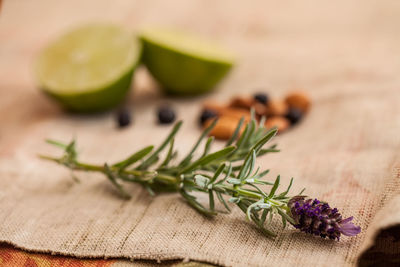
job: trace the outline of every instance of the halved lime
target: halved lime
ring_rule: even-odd
[[[142,61],[154,77],[163,87],[167,93],[186,95],[198,94],[207,92],[214,88],[217,83],[227,74],[233,65],[234,61],[233,55],[225,49],[216,45],[189,35],[185,33],[163,29],[152,28],[143,30],[140,35],[143,49],[142,54]]]
[[[109,24],[91,24],[73,30],[62,36],[42,51],[38,59],[36,71],[39,82],[44,91],[55,98],[68,110],[79,112],[88,112],[103,111],[115,106],[122,101],[130,87],[133,71],[140,57],[140,44],[136,41],[131,33],[117,26]]]

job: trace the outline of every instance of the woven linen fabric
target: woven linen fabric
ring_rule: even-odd
[[[6,1],[1,9],[0,38],[0,123],[0,241],[28,250],[83,257],[116,257],[161,260],[177,259],[194,260],[229,266],[355,266],[359,255],[373,245],[376,235],[382,228],[400,224],[400,210],[390,208],[399,204],[400,133],[400,44],[398,26],[400,16],[397,1],[338,1],[327,3],[309,1],[288,5],[271,1],[256,1],[252,3],[225,1],[137,1],[84,1]],[[75,174],[82,182],[74,183],[68,170],[37,158],[38,153],[56,155],[61,152],[43,143],[46,138],[68,141],[76,136],[81,160],[99,164],[116,161],[147,145],[158,144],[171,128],[156,125],[154,113],[156,106],[166,100],[157,93],[156,85],[142,67],[135,75],[134,93],[126,101],[134,113],[134,124],[126,130],[117,131],[113,113],[83,116],[65,114],[50,100],[40,93],[32,76],[33,63],[40,49],[66,28],[90,20],[110,20],[135,30],[147,24],[175,25],[214,38],[237,52],[239,56],[236,68],[214,93],[194,99],[168,99],[185,123],[175,142],[182,154],[187,151],[200,133],[197,123],[202,101],[206,99],[228,101],[231,96],[264,90],[279,99],[292,89],[301,88],[312,96],[313,105],[310,112],[298,126],[274,139],[283,152],[262,156],[256,164],[271,170],[268,180],[280,173],[283,189],[292,177],[296,178],[291,193],[295,194],[305,187],[307,195],[327,201],[341,211],[344,216],[354,216],[354,222],[362,227],[362,233],[355,237],[343,237],[340,242],[326,240],[299,232],[291,226],[283,230],[279,220],[275,220],[271,228],[279,234],[274,240],[263,236],[236,207],[231,214],[221,214],[212,219],[205,218],[192,209],[176,194],[164,194],[152,197],[138,185],[126,185],[133,198],[127,201],[120,198],[110,183],[102,175],[80,172]]]

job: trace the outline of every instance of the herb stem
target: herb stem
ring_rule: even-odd
[[[155,178],[156,180],[160,180],[160,181],[165,183],[176,184],[178,183],[178,179],[176,177],[169,175],[159,173]]]
[[[233,195],[233,193],[237,193],[240,195],[254,199],[258,199],[262,198],[262,195],[254,192],[249,191],[245,189],[240,188],[236,188],[226,185],[218,185],[222,188],[232,193],[232,194],[229,195]]]
[[[76,162],[78,161],[72,163],[64,162],[62,158],[57,158],[44,155],[39,155],[40,158],[53,161],[62,164],[66,165],[68,167],[73,170],[99,172],[106,173],[106,170],[104,166],[97,165],[79,162]],[[174,177],[166,175],[159,175],[155,172],[144,171],[138,170],[122,170],[121,173],[123,175],[131,175],[141,177],[143,177],[149,174],[156,174],[157,176],[156,177],[165,182],[176,182],[176,179]],[[110,166],[112,167],[109,167],[111,171],[118,171],[117,167]],[[143,180],[138,180],[137,178],[137,182],[143,182]],[[135,178],[134,180],[130,179],[130,181],[135,181]]]
[[[220,192],[226,194],[226,191],[228,191],[231,197],[235,192],[242,196],[247,197],[254,199],[258,199],[262,198],[262,195],[254,192],[249,191],[245,189],[239,188],[234,188],[230,186],[226,185],[216,185],[214,188]],[[74,162],[73,166],[69,166],[72,170],[100,172],[105,173],[105,169],[104,166],[96,165],[86,163],[78,162]],[[175,185],[179,182],[179,178],[166,174],[158,173],[153,179],[165,183]],[[137,170],[122,170],[120,174],[125,175],[142,176],[149,172]],[[62,159],[43,155],[39,155],[40,158],[49,160],[54,161],[58,163],[62,163]],[[144,181],[137,179],[131,179],[128,181],[134,181],[140,183]],[[190,186],[196,186],[194,182],[190,181]],[[113,167],[109,167],[113,172],[117,169]]]

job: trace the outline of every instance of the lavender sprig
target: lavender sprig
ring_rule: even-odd
[[[352,223],[353,217],[343,219],[342,216],[336,208],[331,208],[328,203],[321,202],[316,199],[307,198],[304,196],[295,196],[289,200],[288,205],[291,211],[292,216],[295,220],[294,227],[304,232],[331,239],[340,239],[341,234],[348,236],[354,236],[361,232],[360,226],[356,226]]]
[[[216,198],[229,213],[230,207],[228,203],[233,203],[245,213],[248,219],[254,222],[264,234],[271,237],[277,235],[268,228],[275,215],[280,216],[284,228],[288,222],[302,231],[326,237],[339,239],[340,234],[349,235],[356,235],[361,230],[350,222],[352,217],[344,220],[335,209],[330,209],[329,205],[314,201],[307,200],[300,194],[294,197],[287,196],[293,181],[292,177],[287,189],[281,193],[277,193],[280,182],[280,175],[272,182],[263,180],[270,170],[261,171],[255,168],[255,162],[257,157],[268,153],[279,152],[274,145],[264,149],[265,144],[277,134],[277,129],[266,130],[262,124],[258,125],[253,116],[240,135],[243,125],[243,118],[239,123],[234,134],[223,149],[211,153],[210,149],[214,140],[213,136],[207,139],[200,153],[196,153],[204,139],[216,124],[216,120],[203,132],[189,153],[181,161],[176,162],[177,152],[174,148],[175,137],[181,126],[182,122],[178,122],[167,137],[156,150],[153,146],[145,147],[122,161],[112,164],[96,165],[80,162],[78,158],[75,141],[65,144],[51,140],[46,141],[63,149],[64,153],[61,157],[40,156],[41,158],[52,161],[65,166],[71,170],[101,172],[105,176],[124,198],[129,198],[130,194],[123,188],[123,182],[137,183],[144,187],[152,195],[166,191],[180,193],[187,203],[199,212],[207,216],[213,216],[221,212],[215,206]],[[208,207],[199,202],[193,192],[200,192],[208,194]],[[162,160],[160,154],[165,148],[169,148]],[[266,191],[261,188],[271,187]]]

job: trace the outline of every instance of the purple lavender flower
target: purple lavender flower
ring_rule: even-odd
[[[343,219],[341,215],[336,208],[331,208],[328,204],[315,199],[306,198],[305,196],[295,196],[289,200],[288,204],[293,218],[296,223],[294,227],[304,232],[320,236],[324,238],[335,239],[339,240],[341,234],[348,236],[354,236],[361,232],[361,228],[355,225],[351,222],[353,217]]]

